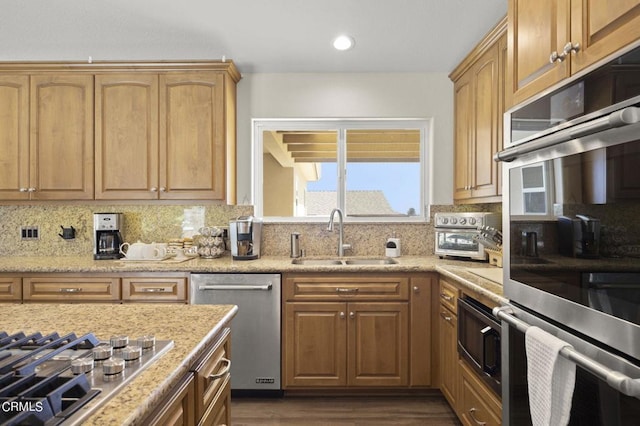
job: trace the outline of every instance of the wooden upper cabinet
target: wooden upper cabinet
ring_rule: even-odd
[[[30,174],[29,189],[32,200],[83,200],[94,199],[93,110],[93,75],[48,74],[31,76],[30,99]]]
[[[95,86],[95,145],[96,167],[95,180],[96,186],[95,199],[158,199],[158,84],[159,78],[156,73],[127,73],[96,75]]]
[[[640,0],[620,0],[604,2],[597,0],[540,0],[535,2],[524,0],[508,0],[508,20],[509,56],[510,74],[513,78],[511,91],[514,97],[514,103],[518,103],[544,90],[609,55],[640,38]],[[552,54],[559,59],[551,61]]]
[[[225,112],[224,76],[219,72],[202,72],[165,74],[160,76],[160,199],[201,199],[224,200],[226,187]]]
[[[463,203],[490,202],[500,201],[499,166],[493,161],[493,156],[502,146],[502,118],[505,106],[511,100],[504,96],[504,58],[506,42],[506,20],[503,19],[478,45],[450,75],[454,83],[454,158],[455,162],[454,185],[454,201]]]
[[[29,185],[29,117],[28,113],[29,97],[29,77],[21,75],[0,75],[0,200],[29,200],[27,189]]]

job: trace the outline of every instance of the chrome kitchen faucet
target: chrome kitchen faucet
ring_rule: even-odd
[[[328,231],[333,231],[334,217],[336,213],[338,214],[339,236],[338,248],[337,252],[339,257],[344,256],[344,250],[348,250],[352,249],[351,244],[344,244],[343,219],[343,215],[342,211],[338,208],[334,208],[331,212],[329,222],[327,228]]]

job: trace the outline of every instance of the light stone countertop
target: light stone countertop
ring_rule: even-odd
[[[390,265],[292,265],[290,257],[280,256],[265,256],[255,260],[245,261],[232,260],[231,255],[215,259],[196,258],[180,263],[156,262],[126,262],[111,260],[93,260],[92,256],[65,257],[0,257],[0,273],[27,275],[31,273],[112,273],[125,274],[129,272],[242,273],[371,273],[438,272],[458,281],[462,285],[487,297],[499,304],[504,303],[502,285],[468,272],[466,268],[496,268],[484,262],[441,259],[437,256],[404,256],[394,259],[399,263]]]
[[[185,305],[149,304],[3,304],[0,329],[9,332],[51,332],[84,334],[92,332],[101,340],[107,340],[113,335],[128,335],[133,338],[148,334],[155,335],[157,340],[174,340],[174,346],[135,378],[120,392],[87,420],[83,425],[142,425],[142,420],[165,396],[204,352],[206,347],[235,315],[237,307],[233,305]]]

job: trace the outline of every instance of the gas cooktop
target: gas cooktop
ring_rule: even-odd
[[[37,425],[78,425],[112,397],[138,374],[150,365],[173,346],[173,341],[156,341],[154,336],[144,336],[130,342],[128,336],[112,336],[108,342],[99,340],[91,333],[79,336],[73,333],[61,336],[57,332],[45,335],[38,332],[30,334],[19,332],[11,335],[0,331],[0,426]]]

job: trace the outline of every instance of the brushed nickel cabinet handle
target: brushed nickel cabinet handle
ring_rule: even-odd
[[[164,288],[144,288],[143,287],[142,292],[163,292],[167,290]]]
[[[440,297],[443,299],[447,301],[452,301],[453,297],[444,293],[442,293],[441,292]]]
[[[226,364],[225,368],[221,371],[218,373],[209,375],[209,379],[212,380],[216,380],[221,378],[228,374],[230,370],[231,366],[231,362],[229,359],[225,358],[221,358],[220,362]]]
[[[440,315],[445,321],[450,322],[451,322],[452,318],[451,316],[446,314],[445,312],[441,312]]]
[[[82,288],[60,288],[60,290],[58,291],[65,293],[74,293],[81,292],[82,290]]]
[[[357,288],[339,288],[340,287],[336,288],[336,290],[337,293],[344,293],[351,294],[356,293],[360,290]]]

